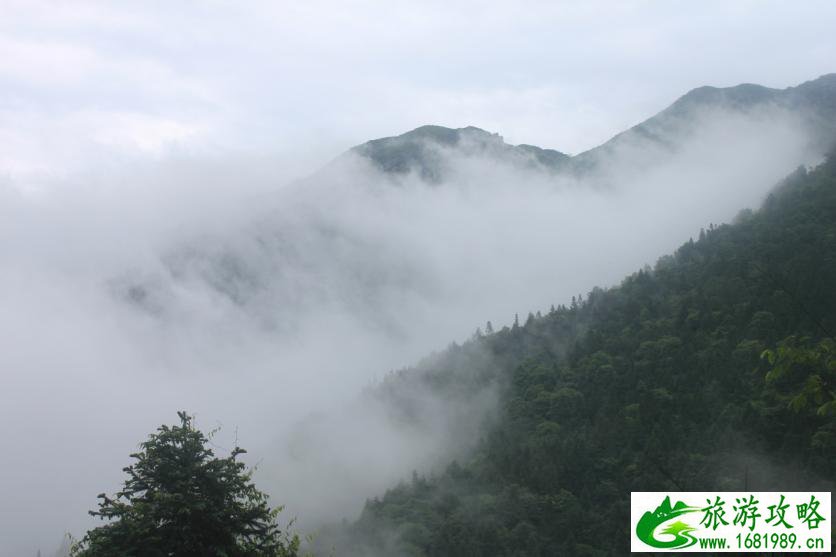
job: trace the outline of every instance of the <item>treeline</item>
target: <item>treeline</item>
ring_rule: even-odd
[[[836,421],[833,398],[836,382],[833,342],[836,321],[836,161],[832,157],[813,171],[799,169],[772,193],[758,212],[743,211],[733,224],[711,227],[650,268],[636,272],[615,289],[595,289],[585,298],[489,334],[481,334],[383,382],[378,394],[397,402],[402,382],[423,381],[440,392],[498,385],[502,392],[500,408],[469,460],[451,463],[443,472],[407,482],[368,502],[358,521],[324,530],[319,536],[320,550],[339,544],[338,555],[526,556],[623,554],[628,552],[630,491],[832,489],[836,472]]]

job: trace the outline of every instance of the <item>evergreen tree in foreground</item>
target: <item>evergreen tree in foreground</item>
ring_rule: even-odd
[[[89,513],[111,522],[88,532],[72,553],[76,557],[121,556],[139,556],[146,557],[167,556],[236,557],[251,556],[288,557],[297,555],[300,543],[298,538],[280,530],[275,521],[281,508],[269,509],[266,496],[251,481],[251,474],[237,458],[244,450],[236,447],[227,458],[217,458],[206,446],[208,438],[192,424],[192,417],[179,411],[180,425],[162,426],[141,445],[141,451],[130,456],[137,461],[124,470],[129,476],[120,492],[113,498],[100,494],[99,510]]]

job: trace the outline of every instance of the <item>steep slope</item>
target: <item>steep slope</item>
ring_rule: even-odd
[[[836,164],[833,157],[812,172],[799,169],[773,192],[758,212],[742,211],[735,224],[711,227],[650,268],[643,269],[612,290],[595,289],[584,299],[492,334],[481,335],[416,367],[391,376],[378,391],[395,408],[408,408],[400,394],[410,382],[424,382],[443,392],[455,392],[493,383],[501,389],[501,408],[470,458],[450,464],[442,473],[413,479],[368,502],[358,522],[322,531],[319,549],[337,546],[341,555],[607,555],[627,553],[630,491],[834,489],[836,449],[836,416],[826,387],[834,382],[832,353],[828,370],[802,358],[766,380],[771,365],[760,356],[765,349],[781,346],[810,351],[836,330]]]

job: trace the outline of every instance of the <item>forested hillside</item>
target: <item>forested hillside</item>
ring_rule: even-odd
[[[442,473],[413,479],[368,502],[358,521],[323,531],[318,538],[321,550],[338,545],[337,554],[466,556],[471,555],[606,555],[627,553],[630,491],[695,490],[833,489],[836,455],[836,420],[833,402],[835,381],[833,342],[836,321],[836,163],[833,157],[811,172],[800,169],[773,191],[758,212],[743,211],[732,225],[712,226],[674,252],[608,290],[595,289],[586,297],[494,332],[489,330],[411,369],[391,375],[377,391],[397,403],[401,384],[411,381],[430,382],[438,391],[498,386],[501,404],[471,458],[450,464]]]

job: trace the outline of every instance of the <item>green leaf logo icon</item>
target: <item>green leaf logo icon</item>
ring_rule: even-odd
[[[671,507],[670,497],[665,497],[661,504],[652,512],[645,512],[637,524],[636,531],[637,536],[641,541],[654,548],[667,549],[681,549],[695,544],[698,540],[690,534],[695,528],[681,521],[677,521],[669,525],[658,534],[675,536],[672,540],[662,541],[655,538],[655,530],[664,523],[678,516],[688,513],[700,511],[699,507],[691,507],[680,501]]]

